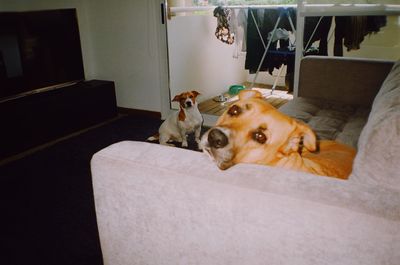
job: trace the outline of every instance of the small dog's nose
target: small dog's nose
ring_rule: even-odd
[[[191,101],[187,101],[186,104],[187,107],[191,107],[192,106],[192,102]]]
[[[212,128],[208,135],[208,141],[210,146],[214,148],[221,148],[225,147],[228,143],[228,139],[227,136],[220,130],[215,128],[213,130]]]

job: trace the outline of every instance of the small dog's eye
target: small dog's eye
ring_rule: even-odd
[[[231,116],[237,116],[242,113],[242,109],[238,106],[237,105],[234,105],[228,110],[228,114]]]
[[[259,143],[263,144],[267,141],[267,137],[261,130],[257,130],[252,133],[252,139],[258,142]]]
[[[191,95],[190,94],[189,98],[193,98],[195,96]]]

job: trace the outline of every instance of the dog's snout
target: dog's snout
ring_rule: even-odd
[[[191,107],[192,106],[192,102],[191,101],[187,101],[186,104],[187,107]]]
[[[227,136],[220,130],[215,128],[211,130],[208,135],[208,141],[210,146],[214,148],[221,148],[225,147],[228,143],[228,139]]]

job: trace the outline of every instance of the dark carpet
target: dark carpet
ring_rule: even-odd
[[[145,141],[147,137],[157,132],[161,120],[147,117],[124,116],[115,121],[63,141],[23,158],[0,167],[0,195],[2,219],[6,224],[1,226],[1,234],[0,239],[2,247],[1,264],[12,265],[16,264],[20,265],[39,264],[43,265],[52,264],[62,265],[67,264],[75,265],[86,264],[96,265],[103,264],[95,214],[93,194],[90,170],[90,159],[94,153],[109,145],[122,140],[128,140]],[[189,148],[194,150],[195,144],[193,139],[189,139]]]

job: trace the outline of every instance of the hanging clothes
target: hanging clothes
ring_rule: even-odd
[[[272,8],[270,9],[248,9],[247,38],[246,44],[247,48],[245,67],[251,73],[255,73],[265,50],[257,30],[256,23],[266,44],[268,41],[268,34],[272,31],[281,12],[288,12],[282,16],[277,28],[284,30],[293,31],[287,15],[289,15],[294,25],[296,25],[296,9],[292,8],[282,9]],[[260,71],[268,71],[271,75],[275,68],[279,69],[284,64],[288,66],[287,72],[294,71],[294,51],[289,51],[289,40],[279,39],[280,47],[278,51],[277,46],[277,42],[272,42],[261,67]],[[331,25],[332,17],[323,17],[310,42],[311,43],[317,40],[320,40],[318,51],[312,54],[327,55],[328,51],[327,47],[329,30]],[[306,17],[305,21],[304,36],[304,46],[307,44],[320,18],[321,17]],[[252,12],[255,18],[255,23],[251,13]]]
[[[360,45],[363,41],[366,36],[375,33],[379,32],[382,27],[386,26],[386,16],[336,16],[335,19],[335,30],[334,53],[335,56],[343,56],[343,46],[347,47],[347,51],[356,50],[360,49]]]
[[[246,52],[247,46],[246,47],[247,33],[247,23],[248,19],[247,17],[247,13],[245,9],[240,9],[238,14],[237,17],[238,27],[243,29],[242,47],[241,50],[242,52]]]
[[[326,16],[322,17],[321,21],[318,26],[319,19],[320,21],[320,17],[306,17],[304,25],[304,43],[305,51],[305,55],[311,55],[309,54],[324,56],[328,56],[328,37],[329,31],[331,27],[332,21],[332,16]],[[308,42],[311,44],[316,41],[319,41],[318,49],[316,53],[310,53],[306,50],[311,47],[305,47]],[[312,34],[314,30],[317,25],[315,32],[310,41],[310,39]]]
[[[271,43],[262,64],[261,60],[265,50],[256,26],[257,25],[263,38],[264,43],[268,43],[268,35],[273,29],[276,24],[278,17],[282,16],[277,27],[283,30],[293,31],[288,16],[296,26],[296,9],[292,8],[282,9],[284,8],[272,8],[270,9],[248,9],[247,44],[247,49],[245,65],[245,69],[248,69],[250,73],[256,73],[261,62],[260,71],[268,71],[271,75],[275,68],[278,69],[283,65],[287,65],[287,72],[285,78],[286,85],[289,91],[293,91],[293,85],[295,57],[295,51],[289,48],[290,40],[281,39]],[[312,51],[312,54],[327,55],[328,51],[327,47],[329,30],[331,25],[332,17],[323,17],[317,28],[316,27],[321,17],[308,17],[305,19],[304,38],[303,47],[309,42],[312,43],[317,40],[321,41],[317,51]],[[279,49],[276,47],[279,40]],[[254,20],[252,14],[254,15]]]
[[[249,7],[247,18],[247,39],[246,44],[247,48],[245,64],[245,69],[248,69],[251,74],[256,72],[265,49],[260,38],[256,25],[258,26],[264,41],[264,43],[268,43],[268,34],[272,31],[281,12],[288,12],[292,20],[295,21],[296,14],[294,8],[289,8],[286,10],[273,8],[269,9],[250,9]],[[277,51],[277,41],[271,43],[270,47],[262,64],[260,71],[267,71],[271,73],[275,68],[279,68],[283,63],[287,63],[286,59],[290,60],[287,56],[283,56],[284,53],[274,54],[269,51]],[[290,23],[286,15],[282,15],[281,20],[277,27],[291,31]],[[280,50],[283,51],[288,49],[289,44],[289,40],[280,40]],[[253,15],[255,19],[254,22]]]
[[[243,9],[234,9],[233,11],[232,9],[230,24],[233,35],[234,33],[235,39],[235,43],[234,41],[235,48],[233,54],[233,58],[238,58],[241,52],[245,52],[246,50],[247,28],[247,12]]]

